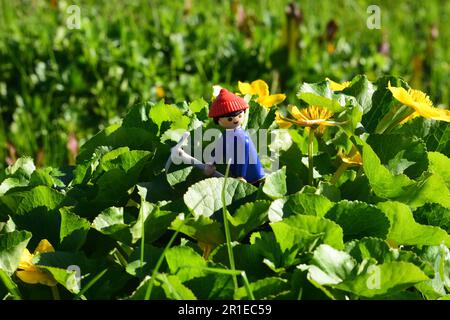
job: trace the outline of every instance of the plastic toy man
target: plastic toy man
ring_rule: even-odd
[[[265,174],[255,147],[252,141],[241,125],[244,120],[245,111],[249,108],[248,104],[241,98],[231,93],[225,89],[221,89],[219,94],[211,106],[209,112],[208,116],[214,119],[215,123],[219,124],[225,131],[217,142],[214,155],[215,163],[230,164],[230,175],[236,178],[241,178],[250,183],[257,185]],[[209,176],[216,170],[214,165],[208,164],[205,169],[205,174]]]

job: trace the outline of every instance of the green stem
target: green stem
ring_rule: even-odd
[[[83,288],[74,298],[74,300],[76,300],[78,299],[86,293],[86,291],[90,289],[100,278],[104,276],[104,274],[109,270],[106,268],[98,274],[85,286]]]
[[[57,285],[53,286],[51,286],[51,289],[54,301],[55,300],[61,300],[61,299],[58,288],[57,289]]]
[[[231,270],[235,271],[235,264],[232,246],[231,245],[231,239],[229,227],[228,222],[227,212],[225,198],[225,190],[226,188],[227,180],[229,173],[230,163],[228,163],[225,176],[224,183],[222,190],[221,196],[222,200],[222,206],[223,220],[226,238],[227,247]],[[236,275],[232,275],[233,280],[236,291],[238,288],[237,276]]]
[[[144,212],[143,208],[145,200],[145,198],[144,196],[141,200],[140,210],[141,222],[141,234],[140,253],[140,270],[144,269],[143,268],[143,263],[145,252],[145,225]]]
[[[331,180],[330,181],[331,184],[335,184],[343,173],[346,171],[349,166],[347,163],[342,163],[334,174]]]
[[[192,213],[192,210],[185,218],[180,225],[167,244],[159,258],[154,268],[151,276],[149,285],[147,288],[144,300],[149,300],[151,296],[152,291],[154,284],[154,280],[165,257],[165,255],[167,251],[171,246],[179,232],[186,222]]]
[[[128,263],[126,258],[124,257],[127,255],[123,249],[120,246],[116,241],[115,244],[115,245],[117,257],[122,265],[125,267],[126,267]]]
[[[403,105],[397,108],[392,108],[379,122],[374,133],[379,134],[383,134],[389,133],[395,128],[400,125],[401,122],[411,115],[415,111],[410,108]]]
[[[22,300],[19,290],[17,286],[12,280],[6,272],[0,269],[0,279],[8,290],[14,300]]]
[[[246,290],[248,297],[251,300],[255,300],[255,296],[254,298],[253,292],[251,288],[247,277],[245,271],[242,271],[241,274],[244,284],[244,286]]]
[[[308,152],[308,162],[309,178],[309,182],[308,180],[309,185],[313,186],[313,162],[314,142],[314,135],[315,131],[311,126],[309,129]]]

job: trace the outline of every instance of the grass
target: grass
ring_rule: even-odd
[[[191,100],[203,96],[209,100],[214,83],[235,89],[237,81],[250,81],[260,78],[269,83],[273,92],[289,92],[288,101],[296,104],[295,88],[302,81],[313,82],[328,77],[338,81],[347,80],[362,72],[372,80],[386,74],[402,76],[414,87],[428,92],[435,104],[447,105],[449,101],[449,54],[450,32],[444,20],[450,11],[449,1],[406,2],[378,1],[381,11],[381,29],[370,30],[366,27],[367,7],[373,3],[368,0],[345,0],[336,2],[302,1],[300,5],[301,16],[286,13],[287,1],[220,1],[212,7],[209,1],[123,1],[111,3],[107,1],[76,1],[81,13],[81,30],[67,29],[68,2],[56,0],[56,6],[46,1],[9,1],[1,0],[0,24],[0,168],[22,155],[31,155],[39,166],[49,165],[58,167],[72,163],[78,148],[68,149],[69,136],[74,135],[78,146],[108,124],[118,121],[133,103],[140,101],[164,99],[169,102]]]

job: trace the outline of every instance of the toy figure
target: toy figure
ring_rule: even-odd
[[[225,131],[217,142],[214,152],[215,163],[230,164],[230,175],[236,178],[240,178],[257,186],[265,174],[255,147],[252,141],[245,130],[241,126],[246,111],[249,107],[245,100],[230,92],[222,88],[219,94],[211,106],[208,116],[214,119],[215,123],[220,125]],[[215,172],[215,168],[214,164],[207,164],[204,170],[205,174],[209,176]]]

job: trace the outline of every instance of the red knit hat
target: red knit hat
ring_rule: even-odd
[[[238,96],[230,92],[225,89],[221,89],[221,90],[215,101],[211,105],[208,116],[211,118],[215,118],[220,117],[226,114],[240,110],[245,110],[249,107],[245,100]]]

